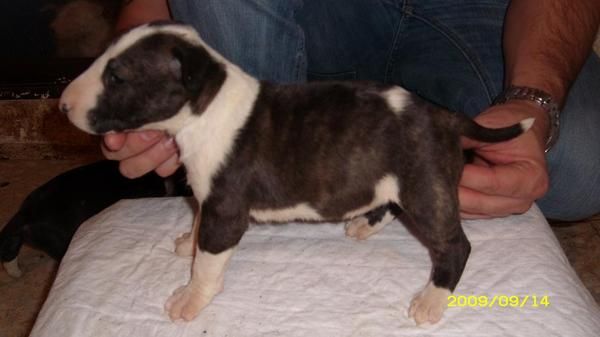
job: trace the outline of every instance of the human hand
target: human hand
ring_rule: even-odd
[[[173,138],[166,136],[163,132],[157,131],[143,131],[135,132],[110,134],[104,135],[104,141],[102,145],[102,152],[107,159],[116,160],[120,161],[119,169],[122,174],[129,178],[137,178],[153,170],[159,175],[165,177],[174,173],[180,165],[177,146]]]
[[[549,128],[549,116],[537,104],[523,100],[513,100],[502,105],[492,106],[475,119],[481,125],[494,128],[502,127],[516,123],[526,118],[535,117],[535,123],[530,130],[516,138],[506,142],[490,144],[474,141],[463,137],[462,144],[464,149],[473,149],[476,156],[474,162],[465,165],[459,188],[459,196],[461,217],[465,219],[476,219],[500,217],[527,212],[536,199],[544,195],[548,188],[549,181],[544,150],[546,136]]]

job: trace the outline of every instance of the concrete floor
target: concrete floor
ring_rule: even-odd
[[[58,264],[41,252],[25,246],[20,256],[20,263],[25,275],[20,279],[11,279],[4,270],[0,270],[0,337],[16,337],[27,336],[43,303],[54,277]],[[32,161],[22,160],[0,160],[0,226],[3,226],[14,213],[27,194],[35,188],[61,172],[83,164],[82,160],[59,161],[45,160]],[[600,303],[600,216],[585,221],[571,224],[559,224],[554,230],[569,259],[577,272],[598,303]]]

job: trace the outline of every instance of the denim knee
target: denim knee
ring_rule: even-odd
[[[192,25],[200,34],[204,41],[228,59],[259,79],[281,82],[291,82],[304,81],[306,77],[306,58],[304,48],[304,35],[301,28],[295,23],[295,13],[301,4],[301,0],[207,0],[197,1],[193,0],[179,1],[171,0],[169,4],[173,19]]]
[[[588,60],[569,93],[566,104],[561,115],[560,141],[549,152],[547,157],[550,177],[550,189],[547,194],[537,202],[546,217],[553,219],[568,221],[578,220],[600,213],[600,97],[597,92],[600,88],[600,59],[594,54]]]

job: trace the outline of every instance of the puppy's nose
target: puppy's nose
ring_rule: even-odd
[[[66,114],[67,113],[69,112],[70,108],[70,107],[67,103],[61,102],[59,108],[61,112]]]

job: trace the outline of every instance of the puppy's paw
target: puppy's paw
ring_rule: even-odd
[[[18,258],[16,258],[11,261],[5,262],[2,263],[2,264],[8,275],[14,278],[20,278],[23,274],[18,264]]]
[[[408,313],[409,317],[414,319],[417,325],[428,323],[432,324],[438,322],[442,317],[443,313],[447,307],[448,301],[448,296],[452,293],[447,289],[437,287],[430,282],[425,288],[412,299]]]
[[[176,289],[166,302],[164,307],[169,316],[172,321],[182,319],[185,321],[192,321],[200,312],[204,308],[211,302],[214,297],[220,290],[211,295],[189,284]]]
[[[347,237],[353,238],[357,240],[365,240],[372,235],[379,231],[381,229],[370,225],[368,219],[364,216],[360,216],[353,219],[345,225],[345,232]]]
[[[183,234],[175,240],[175,254],[182,257],[193,256],[195,250],[193,237],[190,232],[188,232]]]

